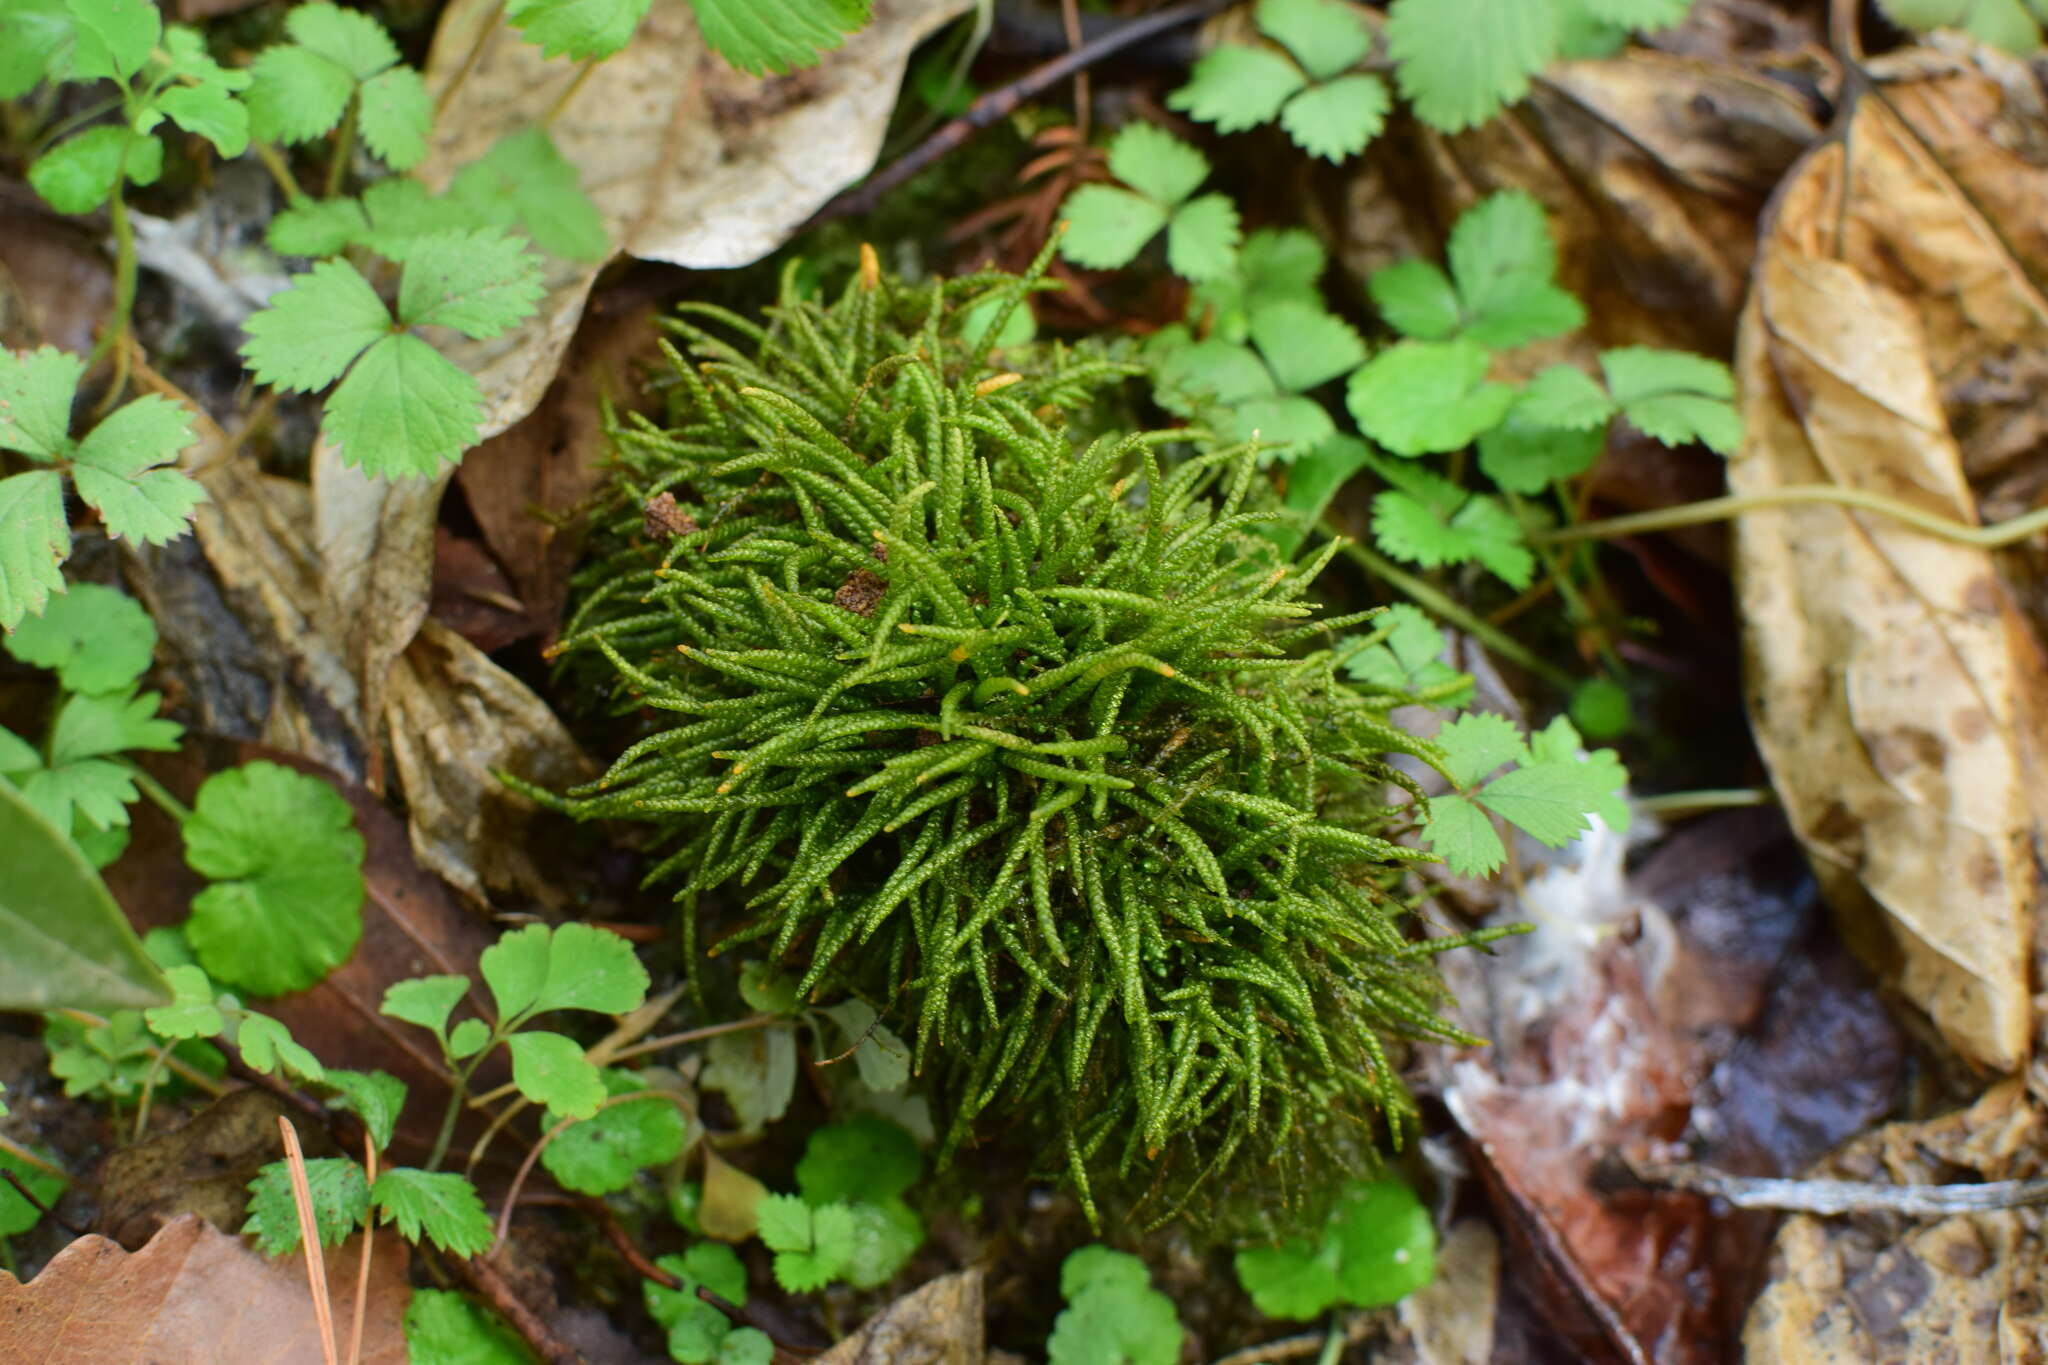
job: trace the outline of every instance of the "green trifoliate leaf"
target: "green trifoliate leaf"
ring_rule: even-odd
[[[380,1004],[380,1013],[422,1027],[438,1035],[444,1035],[449,1016],[468,990],[469,982],[465,976],[448,974],[415,978],[398,982],[388,987]]]
[[[382,337],[359,357],[325,403],[323,432],[339,447],[343,463],[379,477],[429,476],[455,461],[478,439],[484,399],[476,380],[418,337],[398,333]]]
[[[1589,788],[1602,794],[1588,812],[1597,815],[1613,830],[1624,833],[1630,825],[1629,809],[1620,794],[1628,779],[1616,753],[1611,748],[1582,753],[1583,740],[1570,719],[1560,714],[1542,731],[1534,732],[1530,738],[1531,758],[1534,763],[1578,763],[1590,769]]]
[[[774,1273],[784,1289],[793,1293],[813,1293],[845,1274],[855,1249],[857,1224],[852,1211],[843,1203],[814,1208],[795,1196],[773,1195],[761,1201],[759,1208],[759,1236],[774,1253]]]
[[[1464,335],[1486,347],[1501,349],[1567,333],[1585,324],[1584,309],[1575,298],[1555,285],[1556,249],[1541,206],[1528,194],[1518,191],[1493,194],[1464,213],[1454,227],[1446,250],[1451,276],[1456,282],[1465,323]]]
[[[1530,380],[1516,400],[1512,415],[1529,426],[1583,430],[1603,426],[1615,411],[1615,404],[1598,382],[1573,365],[1555,364],[1541,371]]]
[[[687,1365],[718,1360],[726,1339],[735,1331],[723,1312],[697,1295],[700,1286],[739,1308],[747,1303],[747,1274],[733,1248],[713,1242],[698,1242],[682,1255],[664,1255],[656,1263],[681,1283],[673,1290],[649,1280],[643,1282],[643,1298],[650,1317],[667,1332],[672,1358]]]
[[[1431,799],[1422,832],[1432,852],[1440,856],[1451,871],[1461,876],[1488,877],[1498,871],[1505,859],[1505,849],[1490,818],[1469,799],[1458,794],[1444,794]]]
[[[225,1019],[215,1002],[215,994],[212,984],[200,968],[190,965],[178,965],[166,968],[165,975],[176,997],[174,1004],[146,1009],[143,1016],[151,1031],[161,1038],[174,1039],[213,1037],[225,1028]]]
[[[530,315],[541,293],[540,260],[527,251],[524,239],[489,229],[464,232],[435,233],[421,239],[408,255],[401,279],[397,308],[398,319],[406,326],[436,325],[452,328],[474,339],[495,336]]]
[[[1214,124],[1220,133],[1236,133],[1274,120],[1287,100],[1306,86],[1308,80],[1296,64],[1272,49],[1225,42],[1204,55],[1193,68],[1189,82],[1168,96],[1168,106],[1197,120]]]
[[[30,352],[0,351],[0,447],[49,461],[70,453],[69,426],[75,391],[86,367],[83,357],[47,345]]]
[[[1602,352],[1601,363],[1609,389],[1628,421],[1643,433],[1669,446],[1698,441],[1724,456],[1735,453],[1743,437],[1740,417],[1733,405],[1734,382],[1726,366],[1705,356],[1641,347],[1629,347]]]
[[[1209,194],[1185,203],[1174,212],[1167,230],[1167,256],[1170,267],[1184,278],[1197,282],[1220,277],[1231,271],[1241,233],[1237,208],[1225,194]]]
[[[463,168],[449,187],[449,199],[468,210],[473,221],[523,229],[539,249],[562,259],[599,263],[610,253],[610,241],[600,212],[582,189],[577,171],[559,152],[543,127],[532,126],[501,137],[483,157]],[[1020,309],[1015,315],[1030,320],[1029,310]]]
[[[1101,185],[1084,185],[1072,192],[1061,208],[1068,225],[1060,246],[1062,257],[1087,269],[1115,269],[1127,265],[1168,222],[1169,211],[1146,197],[1116,187]]]
[[[359,126],[363,140],[373,155],[395,170],[409,170],[424,158],[434,118],[434,105],[419,72],[408,66],[396,66],[364,82],[359,89]]]
[[[1251,338],[1281,388],[1289,392],[1304,392],[1350,371],[1366,360],[1366,347],[1354,329],[1344,320],[1317,306],[1285,300],[1255,309],[1249,320]]]
[[[99,77],[126,79],[140,71],[161,39],[163,27],[158,7],[149,0],[67,0],[67,7],[75,24],[76,42],[72,60],[72,75],[79,79]]]
[[[1587,818],[1610,790],[1600,770],[1574,762],[1543,762],[1521,767],[1492,781],[1476,797],[1485,808],[1503,817],[1547,847],[1562,847],[1590,828]]]
[[[52,727],[49,749],[53,766],[88,758],[118,754],[130,750],[175,751],[184,731],[177,722],[155,716],[162,698],[154,692],[137,695],[125,691],[71,696],[63,705]]]
[[[1490,358],[1481,346],[1463,338],[1446,342],[1403,341],[1381,353],[1351,375],[1347,399],[1350,411],[1364,433],[1395,454],[1410,456],[1461,449],[1503,419],[1515,395],[1510,387],[1485,380]]]
[[[456,1292],[421,1288],[413,1290],[402,1322],[411,1365],[531,1365],[532,1356],[518,1336],[496,1316]]]
[[[394,321],[375,291],[353,266],[339,260],[321,262],[299,276],[245,323],[246,340],[240,351],[260,381],[290,391],[312,391],[334,382],[364,350],[393,331]]]
[[[1436,1237],[1429,1212],[1406,1184],[1391,1177],[1353,1185],[1346,1191],[1332,1215],[1325,1236],[1325,1249],[1335,1255],[1338,1288],[1345,1302],[1366,1309],[1392,1304],[1432,1280],[1435,1272]]]
[[[1457,132],[1489,119],[1504,105],[1522,99],[1532,78],[1555,54],[1559,33],[1556,7],[1552,3],[1501,4],[1496,0],[1391,0],[1385,32],[1400,88],[1423,121],[1442,132]]]
[[[1593,467],[1605,445],[1605,433],[1602,429],[1575,430],[1527,425],[1513,409],[1501,426],[1481,434],[1478,440],[1479,461],[1482,471],[1505,491],[1526,494],[1537,494],[1556,482],[1574,477]]]
[[[668,1163],[681,1153],[689,1128],[681,1112],[667,1095],[651,1090],[629,1073],[609,1069],[599,1074],[610,1098],[640,1092],[642,1097],[609,1104],[593,1116],[563,1129],[542,1151],[542,1163],[562,1186],[582,1194],[603,1195],[625,1188],[640,1170]],[[565,1116],[551,1111],[548,1120],[550,1127]]]
[[[1241,343],[1249,336],[1251,314],[1284,301],[1321,309],[1325,305],[1318,283],[1326,264],[1325,254],[1313,235],[1300,229],[1260,229],[1249,234],[1240,249],[1235,270],[1215,280],[1204,282],[1192,290],[1187,316],[1206,323],[1211,339]]]
[[[1356,11],[1340,0],[1261,0],[1254,13],[1258,29],[1284,46],[1315,80],[1326,82],[1362,60],[1371,50],[1372,36]]]
[[[1171,1301],[1151,1287],[1143,1263],[1133,1256],[1096,1246],[1083,1248],[1069,1255],[1062,1269],[1061,1290],[1069,1305],[1057,1318],[1047,1347],[1050,1365],[1172,1365],[1179,1359],[1185,1334]]]
[[[820,53],[838,48],[847,34],[867,24],[870,14],[870,0],[787,0],[768,7],[751,0],[690,0],[706,43],[737,69],[756,75],[785,72],[817,63]]]
[[[1394,557],[1431,568],[1477,561],[1515,589],[1527,587],[1534,572],[1534,558],[1522,542],[1521,530],[1510,514],[1493,498],[1482,495],[1465,495],[1452,499],[1427,499],[1397,488],[1374,496],[1372,526],[1379,548]]]
[[[1234,1266],[1240,1282],[1263,1316],[1306,1321],[1319,1316],[1337,1301],[1338,1291],[1334,1267],[1317,1258],[1317,1248],[1307,1240],[1296,1239],[1275,1247],[1255,1247],[1235,1253]]]
[[[324,1067],[313,1054],[295,1041],[284,1024],[270,1016],[246,1012],[236,1026],[234,1040],[245,1065],[260,1073],[269,1074],[280,1067],[304,1080],[319,1083],[325,1080]]]
[[[375,1150],[382,1151],[389,1146],[407,1097],[407,1086],[397,1078],[381,1070],[362,1072],[328,1068],[322,1083],[337,1092],[328,1102],[331,1107],[353,1111],[362,1120]]]
[[[136,185],[154,184],[162,170],[162,146],[154,139],[140,135],[123,125],[101,125],[68,138],[37,159],[28,170],[29,183],[54,209],[67,214],[85,214],[106,203],[123,177]]]
[[[1441,630],[1419,609],[1406,603],[1393,606],[1374,620],[1378,642],[1351,655],[1346,662],[1346,673],[1354,679],[1393,692],[1416,693],[1462,683],[1461,693],[1438,697],[1437,705],[1458,705],[1470,689],[1471,679],[1440,659],[1446,643]]]
[[[193,440],[188,409],[159,396],[151,395],[136,399],[113,412],[78,443],[72,475],[80,498],[99,511],[109,533],[119,539],[161,545],[183,534],[195,507],[207,497],[201,485],[177,470],[166,468]]]
[[[489,1248],[492,1240],[492,1224],[473,1185],[460,1174],[397,1167],[380,1174],[370,1191],[371,1205],[409,1241],[418,1243],[423,1237],[454,1256],[477,1256]]]
[[[1448,722],[1438,732],[1435,742],[1444,754],[1444,771],[1458,787],[1470,787],[1504,765],[1528,759],[1528,750],[1522,734],[1512,721],[1496,713],[1474,711]]]
[[[645,999],[650,980],[628,941],[618,935],[586,924],[572,923],[553,929],[535,924],[507,934],[480,956],[480,967],[503,1019],[561,1009],[575,1009],[617,1015],[636,1009]]]
[[[534,1030],[515,1034],[505,1043],[512,1059],[513,1083],[528,1100],[553,1110],[563,1117],[590,1118],[606,1098],[606,1089],[598,1069],[586,1057],[583,1048],[572,1039],[557,1033]]]
[[[363,1225],[370,1208],[370,1189],[363,1168],[347,1158],[312,1158],[305,1162],[316,1236],[323,1247],[338,1246]],[[242,1229],[266,1255],[277,1257],[299,1250],[302,1238],[289,1163],[279,1161],[266,1164],[249,1184],[248,1215]]]
[[[1108,168],[1117,179],[1157,203],[1169,208],[1187,199],[1210,173],[1209,161],[1200,152],[1152,123],[1135,122],[1121,130],[1108,148]]]
[[[915,1184],[923,1165],[915,1140],[898,1125],[878,1117],[864,1116],[814,1129],[795,1171],[802,1198],[814,1205],[863,1199],[882,1200],[901,1195]]]
[[[0,647],[21,663],[55,671],[62,686],[73,693],[95,693],[124,690],[137,682],[150,665],[158,635],[152,621],[140,604],[124,593],[96,584],[78,582],[52,600],[41,616],[26,620],[0,642]]]
[[[1373,74],[1355,74],[1324,83],[1293,97],[1281,112],[1280,125],[1303,151],[1335,163],[1361,152],[1382,130],[1393,99],[1383,79]]]
[[[184,830],[187,863],[213,883],[194,898],[188,932],[197,959],[215,979],[266,997],[311,987],[348,959],[362,933],[364,842],[346,802],[327,783],[276,764],[258,761],[214,775],[201,787]]]
[[[506,10],[508,20],[526,41],[539,45],[546,57],[567,56],[578,61],[608,57],[623,49],[646,14],[651,0],[513,0]],[[768,19],[765,26],[773,28],[773,19]]]

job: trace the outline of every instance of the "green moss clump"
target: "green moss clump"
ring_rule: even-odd
[[[1461,1038],[1436,1015],[1442,994],[1428,958],[1452,941],[1411,942],[1402,932],[1404,868],[1425,856],[1392,841],[1408,813],[1386,803],[1387,754],[1433,752],[1387,719],[1404,697],[1366,692],[1339,676],[1334,632],[1370,614],[1318,621],[1304,596],[1335,548],[1292,563],[1259,528],[1282,517],[1247,448],[1214,449],[1198,431],[1096,432],[1130,369],[1091,347],[991,345],[1032,282],[996,274],[910,287],[869,273],[828,306],[786,293],[766,324],[699,307],[674,324],[698,364],[675,355],[671,423],[621,426],[618,516],[561,648],[608,662],[622,705],[666,718],[563,806],[577,816],[650,822],[665,852],[650,879],[676,887],[693,935],[699,913],[736,925],[716,950],[758,945],[812,990],[860,994],[915,1037],[915,1064],[952,1115],[950,1147],[982,1116],[1035,1129],[1086,1197],[1107,1170],[1170,1210],[1191,1190],[1254,1173],[1265,1203],[1281,1206],[1372,1160],[1376,1124],[1397,1133],[1412,1107],[1387,1051],[1390,1037]]]

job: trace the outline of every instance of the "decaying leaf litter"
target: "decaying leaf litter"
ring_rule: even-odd
[[[1443,963],[1459,1023],[1492,1047],[1415,1051],[1423,1140],[1404,1169],[1427,1192],[1441,1240],[1433,1285],[1310,1333],[1250,1311],[1223,1256],[1198,1233],[1125,1234],[1186,1324],[1180,1358],[1492,1361],[1924,1360],[1944,1341],[1969,1359],[2031,1360],[2038,1351],[2030,1207],[1943,1216],[1890,1213],[1881,1188],[2024,1180],[2039,1174],[2037,697],[2043,674],[2037,540],[1971,533],[2032,511],[2039,486],[2035,398],[2048,278],[2037,236],[2048,103],[2034,65],[1952,33],[1914,39],[1856,7],[1699,0],[1686,22],[1612,55],[1556,61],[1499,117],[1447,133],[1401,112],[1362,155],[1284,179],[1226,144],[1209,148],[1251,227],[1314,226],[1354,297],[1373,270],[1439,248],[1460,214],[1500,191],[1526,192],[1546,211],[1561,283],[1585,302],[1588,326],[1498,360],[1505,381],[1630,345],[1687,349],[1732,361],[1745,436],[1724,477],[1745,505],[1729,533],[1693,504],[1723,491],[1719,457],[1619,428],[1575,491],[1574,521],[1633,513],[1599,552],[1607,614],[1544,617],[1540,601],[1495,608],[1556,666],[1625,659],[1644,719],[1622,746],[1640,791],[1769,787],[1766,809],[1676,803],[1558,852],[1521,840],[1504,887],[1433,874],[1444,925],[1530,923],[1533,935]],[[393,981],[455,972],[487,1019],[476,963],[502,929],[541,920],[609,923],[646,945],[659,982],[682,980],[629,830],[609,848],[505,787],[501,773],[559,791],[599,771],[611,739],[559,696],[539,652],[560,636],[584,520],[601,492],[605,405],[640,405],[668,305],[708,297],[750,309],[772,296],[770,257],[850,265],[862,240],[892,269],[964,271],[1018,243],[974,227],[974,212],[1022,181],[1031,137],[1077,112],[1058,85],[945,156],[868,218],[798,230],[839,192],[958,110],[939,102],[974,6],[895,0],[814,67],[760,82],[707,48],[691,6],[659,3],[621,55],[586,69],[544,60],[493,5],[449,5],[408,39],[439,112],[419,175],[436,190],[514,125],[545,122],[622,253],[607,266],[555,260],[530,320],[448,352],[481,382],[483,447],[432,480],[371,479],[288,402],[259,413],[219,373],[233,336],[131,362],[133,391],[193,401],[205,415],[180,464],[206,491],[189,542],[81,548],[84,574],[128,587],[158,623],[157,685],[205,744],[145,765],[171,798],[191,802],[205,773],[269,755],[336,786],[368,843],[363,947],[331,978],[265,1007],[329,1067],[389,1070],[425,1094],[440,1082],[434,1050],[377,1008]],[[8,1041],[0,1165],[23,1146],[71,1179],[31,1235],[10,1237],[0,1354],[40,1360],[264,1358],[321,1360],[303,1269],[232,1239],[246,1194],[217,1174],[272,1162],[280,1112],[330,1161],[361,1145],[361,1121],[276,1075],[242,1072],[159,1105],[147,1144],[60,1094],[35,1046]],[[888,1293],[777,1296],[764,1249],[728,1330],[833,1360],[1040,1357],[1062,1294],[1060,1258],[1091,1236],[1070,1196],[991,1149],[956,1160],[951,1212]],[[536,1170],[500,1247],[408,1278],[405,1244],[378,1234],[362,1359],[404,1359],[413,1315],[495,1313],[545,1359],[659,1359],[638,1284],[688,1286],[643,1210],[614,1210]],[[722,1011],[628,1015],[602,1054],[731,1022],[726,1044],[655,1053],[656,1087],[766,1133],[702,1155],[700,1226],[744,1244],[808,1126],[865,1103],[916,1133],[923,1099],[881,1090],[897,1035],[875,1021],[793,1023],[751,993]],[[89,345],[106,280],[96,237],[22,193],[7,199],[0,320],[8,346]],[[1254,32],[1235,10],[1085,65],[1094,126],[1152,116],[1201,53]],[[200,881],[180,859],[177,822],[146,805],[107,883],[137,930],[175,925]],[[1657,1180],[1674,1156],[1738,1177],[1813,1177],[1872,1186],[1868,1209],[1841,1219],[1740,1210]],[[993,89],[1147,11],[1061,16],[1001,3],[969,90]],[[1545,721],[1557,691],[1454,619],[1445,658],[1478,677],[1485,709]],[[200,269],[149,258],[138,331],[207,330]],[[1179,315],[1175,294],[1061,266],[1088,304],[1140,335]],[[494,1213],[538,1135],[510,1135],[475,1171]],[[154,206],[217,242],[242,204],[203,197]],[[326,1252],[335,1315],[353,1314],[357,1242]],[[414,1105],[394,1134],[393,1159],[419,1161],[439,1114]],[[67,1300],[131,1306],[75,1343]],[[1345,491],[1328,513],[1370,545],[1368,493]],[[25,669],[5,674],[6,721],[34,700]],[[259,269],[224,252],[205,265],[230,283]]]

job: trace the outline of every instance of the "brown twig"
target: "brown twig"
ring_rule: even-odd
[[[1327,1348],[1331,1334],[1329,1330],[1318,1330],[1238,1350],[1217,1359],[1211,1365],[1257,1365],[1261,1362],[1271,1362],[1316,1356]],[[1355,1314],[1343,1324],[1340,1338],[1344,1346],[1355,1345],[1370,1335],[1375,1325],[1375,1316],[1370,1314]]]
[[[968,142],[975,134],[1007,117],[1021,104],[1119,51],[1158,34],[1204,18],[1224,8],[1230,0],[1191,0],[1136,19],[1036,68],[1011,83],[981,95],[963,114],[943,125],[910,152],[824,205],[806,226],[840,217],[863,215],[872,211],[881,199],[933,163]]]
[[[305,1160],[296,1131],[287,1116],[279,1115],[278,1122],[286,1155],[316,1321],[319,1330],[323,1361],[328,1365],[339,1365],[331,1306],[328,1293],[323,1254],[315,1218]]]
[[[545,1365],[587,1365],[576,1349],[561,1340],[547,1323],[541,1319],[514,1289],[497,1267],[483,1256],[452,1262],[453,1266],[479,1296],[508,1322]]]
[[[362,1230],[363,1243],[359,1263],[356,1298],[354,1302],[348,1365],[359,1365],[364,1332],[375,1229],[373,1222]],[[374,1186],[377,1178],[377,1150],[366,1124],[364,1134],[365,1176],[367,1185]]]
[[[1740,1208],[1802,1213],[1826,1217],[1875,1212],[1919,1218],[1938,1218],[2048,1203],[2048,1178],[1945,1185],[1898,1185],[1827,1179],[1809,1180],[1742,1177],[1686,1162],[1622,1162],[1622,1170],[1638,1184],[1706,1194]]]
[[[76,1226],[56,1213],[53,1207],[48,1205],[33,1192],[14,1171],[5,1167],[0,1167],[0,1176],[23,1198],[36,1208],[41,1215],[49,1218],[75,1236],[84,1236],[87,1230]]]

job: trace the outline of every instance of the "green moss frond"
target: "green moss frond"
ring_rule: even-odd
[[[992,275],[920,286],[858,281],[830,305],[786,294],[765,325],[703,307],[676,317],[668,422],[619,425],[620,515],[561,647],[571,657],[600,661],[621,706],[662,717],[600,780],[561,802],[578,817],[642,820],[659,832],[658,880],[728,931],[714,952],[750,945],[786,963],[808,992],[856,992],[894,1016],[952,1116],[949,1145],[970,1141],[983,1117],[1034,1126],[1086,1196],[1109,1170],[1168,1210],[1195,1187],[1251,1172],[1280,1203],[1313,1187],[1323,1162],[1355,1168],[1412,1112],[1388,1046],[1406,1037],[1468,1041],[1442,1021],[1429,949],[1402,933],[1404,870],[1423,856],[1396,841],[1408,808],[1388,804],[1389,754],[1432,754],[1388,719],[1405,697],[1365,693],[1339,675],[1329,623],[1308,595],[1331,550],[1291,563],[1259,529],[1279,516],[1248,447],[1216,448],[1201,432],[1109,430],[1126,367],[1091,348],[1044,345],[999,352],[960,333],[969,306],[993,296],[1015,303],[1033,282]]]

